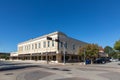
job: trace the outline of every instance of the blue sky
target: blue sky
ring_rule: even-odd
[[[61,31],[74,38],[90,43],[96,43],[101,46],[105,47],[106,45],[113,46],[115,41],[119,39],[120,39],[120,1],[118,0],[0,0],[0,52],[7,52],[16,51],[17,49],[17,44],[24,41],[49,33],[56,31]]]

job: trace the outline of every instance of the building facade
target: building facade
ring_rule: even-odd
[[[50,61],[59,62],[63,62],[63,58],[65,58],[66,62],[69,61],[71,61],[76,60],[76,61],[80,60],[80,58],[78,54],[79,50],[80,47],[85,45],[88,43],[80,41],[67,36],[67,35],[61,32],[54,32],[49,34],[48,34],[40,37],[29,40],[18,44],[18,53],[17,51],[18,56],[17,59],[24,60],[36,60],[47,61],[52,62]],[[11,57],[12,59],[12,56]]]

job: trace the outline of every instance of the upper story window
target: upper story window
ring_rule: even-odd
[[[21,48],[22,52],[23,50],[23,45]]]
[[[54,47],[54,41],[52,41],[52,47]]]
[[[46,46],[46,42],[44,40],[43,45],[44,49]]]
[[[48,47],[50,47],[50,41],[48,41]]]
[[[28,45],[26,45],[26,50],[28,50]]]
[[[28,50],[30,50],[30,45],[28,45]]]
[[[68,45],[66,41],[64,45],[67,50],[68,46]]]
[[[25,47],[25,50],[27,50],[27,44]]]
[[[42,47],[41,46],[41,43],[38,43],[38,48]]]
[[[63,47],[63,42],[60,42],[60,47]]]
[[[81,46],[78,47],[81,48]]]
[[[37,44],[35,44],[35,49],[37,49]]]
[[[34,45],[32,43],[32,49],[34,49]]]
[[[65,54],[67,54],[67,51],[65,51]]]
[[[73,50],[75,50],[75,44],[73,44]]]
[[[19,46],[19,51],[23,51],[23,46],[21,46],[20,48]]]

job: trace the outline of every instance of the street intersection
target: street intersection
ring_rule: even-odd
[[[120,62],[114,62],[103,64],[96,64],[84,65],[79,63],[71,64],[71,63],[63,65],[64,64],[48,64],[37,62],[32,62],[16,61],[6,61],[8,62],[4,61],[6,62],[2,62],[0,66],[0,80],[120,80],[120,65],[117,64],[120,63]]]

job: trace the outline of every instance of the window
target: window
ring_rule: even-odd
[[[23,45],[22,50],[24,51],[25,50]]]
[[[25,52],[27,50],[27,46],[25,46]]]
[[[23,45],[21,48],[22,52],[23,50]]]
[[[54,41],[52,41],[52,47],[54,47]]]
[[[67,54],[67,51],[65,51],[65,54]]]
[[[28,46],[28,51],[29,49],[29,44]]]
[[[30,49],[30,43],[29,45],[29,51]]]
[[[48,41],[48,47],[50,47],[50,41]]]
[[[67,47],[67,41],[64,45],[67,50],[68,45]]]
[[[24,45],[24,50],[25,52],[26,48]]]
[[[35,44],[35,49],[37,49],[37,44]]]
[[[39,49],[41,45],[41,44],[39,42],[38,47]]]
[[[60,46],[63,47],[63,42],[60,42]]]
[[[32,43],[32,49],[34,49],[34,45]]]
[[[28,50],[28,45],[26,45],[26,49]]]
[[[20,50],[18,51],[21,51],[21,47],[17,48]]]
[[[19,51],[23,51],[23,47],[19,47]]]
[[[75,50],[75,44],[73,44],[73,50]]]
[[[44,49],[46,46],[46,42],[44,40],[43,45]]]

